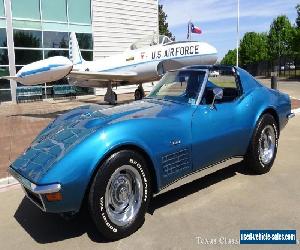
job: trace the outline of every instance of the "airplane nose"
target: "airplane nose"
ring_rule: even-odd
[[[217,54],[219,52],[217,50],[214,46],[210,45],[209,44],[209,49],[212,55],[213,54]]]
[[[208,45],[208,49],[211,59],[211,64],[215,64],[217,62],[218,58],[218,53],[217,49],[213,46],[209,44]]]
[[[217,49],[213,46],[207,43],[205,43],[201,46],[203,46],[203,50],[205,55],[206,53],[207,61],[205,61],[205,64],[210,65],[212,65],[216,63],[218,59],[218,54],[217,56],[218,52]]]

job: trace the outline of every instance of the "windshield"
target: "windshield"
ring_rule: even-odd
[[[172,41],[169,37],[162,35],[160,35],[159,38],[159,44],[168,44],[172,42]]]
[[[130,47],[131,50],[134,50],[150,46],[152,46],[160,44],[168,44],[172,42],[172,41],[169,37],[162,35],[157,36],[159,35],[153,34],[155,35],[146,36],[132,44]]]
[[[204,80],[206,72],[205,71],[187,70],[181,70],[179,71],[172,71],[165,74],[165,75],[149,94],[148,97],[151,98],[163,99],[185,103],[195,104],[200,90]]]

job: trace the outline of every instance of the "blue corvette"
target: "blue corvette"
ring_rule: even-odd
[[[144,100],[104,109],[97,105],[82,106],[60,116],[45,128],[38,136],[31,145],[9,168],[12,175],[19,180],[28,198],[41,209],[46,212],[64,214],[78,212],[85,201],[88,203],[90,214],[100,233],[108,239],[115,240],[129,235],[137,230],[143,223],[149,202],[152,196],[171,183],[193,172],[211,170],[217,163],[233,157],[243,157],[249,169],[255,173],[262,174],[269,171],[275,160],[280,132],[292,116],[290,99],[288,95],[266,88],[245,71],[239,68],[222,66],[192,66],[167,73]]]

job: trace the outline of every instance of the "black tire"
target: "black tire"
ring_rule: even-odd
[[[143,98],[143,94],[141,90],[137,89],[136,89],[134,94],[135,100],[141,100]]]
[[[151,198],[151,183],[150,174],[148,170],[146,162],[140,154],[130,150],[122,150],[111,155],[100,167],[92,183],[89,194],[89,208],[90,214],[98,230],[103,237],[109,240],[117,240],[128,236],[136,231],[144,222],[145,215]],[[106,205],[112,200],[106,197],[113,197],[105,194],[109,194],[110,187],[114,188],[114,185],[108,185],[113,177],[123,166],[136,170],[135,173],[140,175],[143,189],[140,193],[141,200],[140,205],[135,216],[125,225],[117,225],[110,216],[111,207]],[[120,197],[120,193],[116,192],[119,196]],[[138,202],[134,202],[136,205]]]
[[[118,100],[117,95],[114,91],[113,93],[115,98],[115,102],[117,102],[117,98]]]
[[[264,114],[259,120],[257,124],[246,155],[245,158],[245,162],[247,166],[250,171],[256,174],[264,174],[270,171],[276,157],[277,152],[279,135],[278,131],[278,127],[276,122],[274,118],[271,114]],[[274,135],[274,143],[271,145],[275,146],[269,148],[273,148],[273,152],[268,159],[269,160],[264,160],[260,152],[261,144],[263,144],[262,133],[267,130],[270,130],[270,134],[273,129]]]

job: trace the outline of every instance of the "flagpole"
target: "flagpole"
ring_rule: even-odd
[[[239,18],[240,20],[240,2],[241,1],[237,0],[237,39],[236,44],[237,48],[236,46],[237,50],[236,61],[236,65],[238,68],[239,64],[239,35],[240,23]]]
[[[192,33],[191,32],[191,20],[189,20],[189,41],[191,41],[191,37]]]

